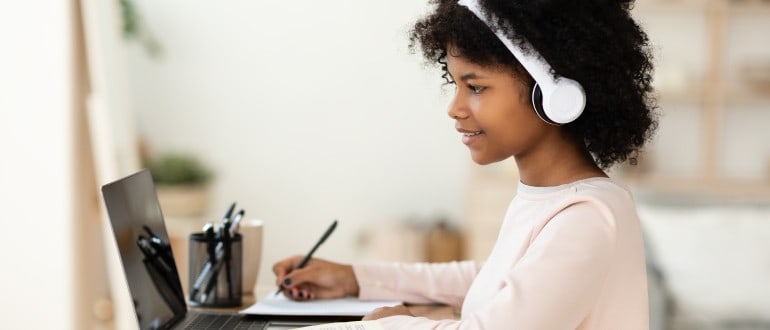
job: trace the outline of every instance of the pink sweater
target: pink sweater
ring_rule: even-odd
[[[535,187],[519,184],[518,193],[509,206],[493,250],[482,267],[473,261],[432,264],[425,263],[417,264],[356,264],[354,269],[360,288],[360,299],[396,299],[411,303],[441,303],[462,307],[461,319],[436,321],[421,317],[394,316],[381,319],[381,324],[387,329],[545,329],[549,330],[566,329],[648,329],[647,287],[642,236],[638,217],[630,192],[610,179],[594,178],[556,187]]]

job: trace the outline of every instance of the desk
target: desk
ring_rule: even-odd
[[[459,316],[459,311],[457,311],[452,307],[444,305],[408,305],[407,307],[413,315],[420,316],[435,320],[446,319],[457,319]],[[255,296],[252,294],[244,294],[242,298],[242,306],[226,308],[209,308],[191,307],[192,310],[200,310],[212,312],[237,312],[251,305],[255,302]],[[262,297],[273,291],[276,287],[269,287],[257,286],[256,296]]]

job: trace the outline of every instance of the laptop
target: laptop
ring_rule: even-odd
[[[307,325],[320,324],[339,320],[320,317],[313,319],[304,318],[279,319],[266,316],[240,314],[236,312],[226,313],[215,313],[188,309],[162,214],[150,172],[145,169],[113,182],[103,185],[101,189],[115,239],[117,244],[128,286],[133,302],[139,329],[289,329]]]

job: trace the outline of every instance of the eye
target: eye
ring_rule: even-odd
[[[479,94],[484,91],[486,87],[471,85],[470,84],[466,86],[475,94]]]

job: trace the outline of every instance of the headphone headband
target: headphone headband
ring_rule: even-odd
[[[478,0],[459,0],[458,4],[467,8],[493,31],[498,38],[530,74],[536,82],[535,89],[540,88],[542,95],[542,103],[533,101],[533,105],[543,113],[547,118],[546,122],[557,124],[563,124],[571,122],[578,118],[584,109],[586,101],[586,96],[581,84],[574,80],[560,76],[554,78],[551,67],[533,47],[523,40],[523,45],[529,50],[526,54],[520,46],[513,43],[509,38],[504,35],[503,31],[493,23],[498,20],[492,15],[487,19]]]

